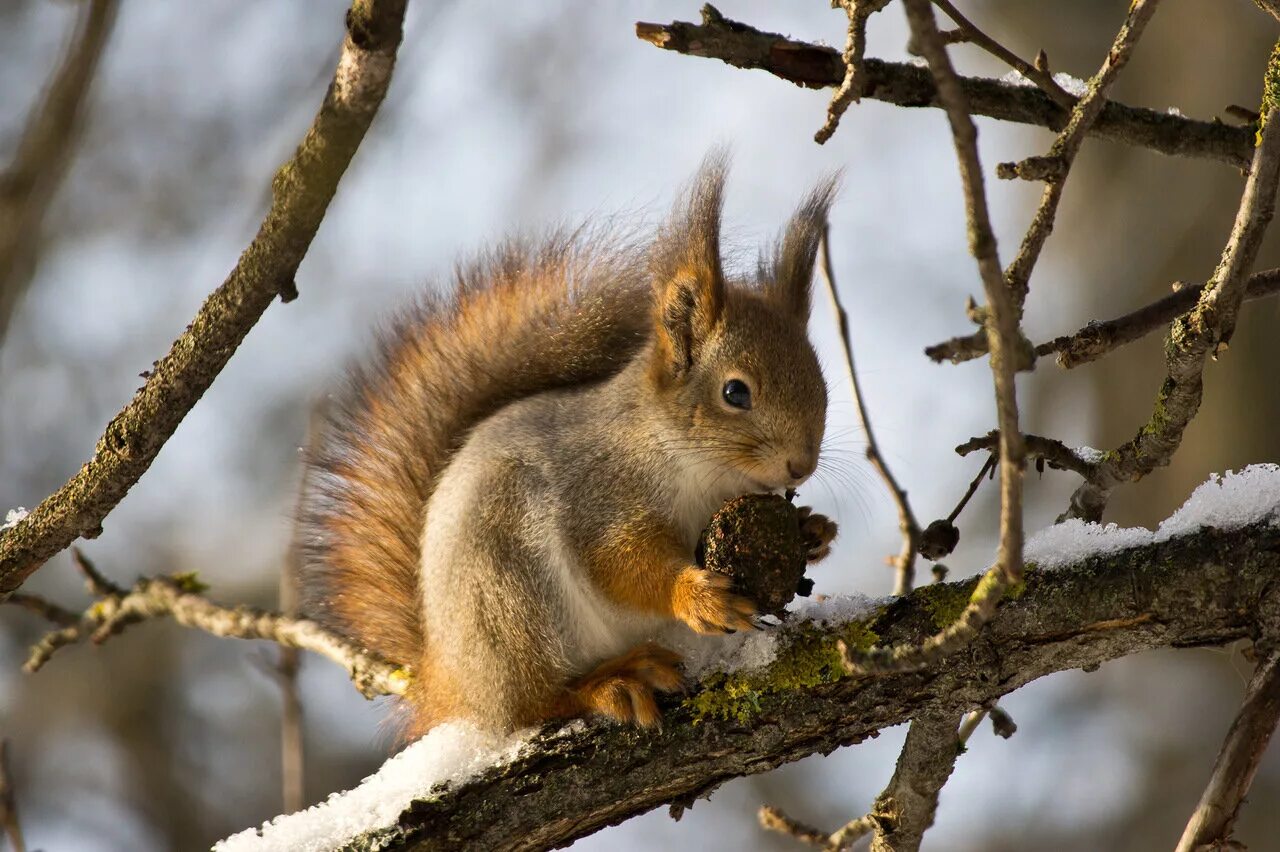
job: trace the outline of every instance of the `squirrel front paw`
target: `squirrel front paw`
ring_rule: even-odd
[[[811,507],[804,506],[798,509],[801,533],[806,546],[806,558],[809,563],[816,563],[830,554],[831,544],[837,535],[838,527],[836,523],[823,515],[812,512]]]
[[[731,591],[730,577],[712,571],[690,566],[681,571],[674,588],[673,611],[676,617],[698,633],[717,634],[743,629],[756,629],[752,618],[759,609],[753,601]]]

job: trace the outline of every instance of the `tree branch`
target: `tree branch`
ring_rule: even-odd
[[[1107,454],[1089,479],[1074,492],[1066,516],[1096,521],[1102,518],[1111,490],[1122,482],[1138,480],[1157,468],[1166,465],[1180,445],[1185,430],[1198,411],[1203,394],[1203,371],[1207,358],[1227,349],[1247,287],[1247,279],[1274,213],[1277,188],[1280,177],[1280,108],[1271,108],[1262,121],[1259,141],[1232,230],[1215,272],[1200,293],[1195,307],[1173,323],[1165,348],[1167,376],[1157,395],[1152,416],[1134,438]],[[1278,40],[1266,69],[1263,98],[1280,96],[1280,44]]]
[[[938,612],[970,596],[978,580],[926,586],[883,607],[867,622],[798,633],[768,670],[710,685],[666,713],[661,730],[645,731],[603,724],[558,730],[537,740],[513,762],[489,769],[470,781],[443,789],[403,810],[397,825],[352,840],[398,849],[490,848],[545,849],[560,845],[659,806],[705,796],[730,778],[767,771],[785,762],[862,741],[878,731],[932,711],[956,712],[957,707],[981,707],[1046,674],[1072,669],[1093,669],[1107,660],[1159,647],[1217,646],[1263,633],[1262,626],[1280,624],[1280,528],[1262,525],[1231,532],[1206,528],[1186,537],[1093,558],[1063,568],[1027,573],[1023,594],[1004,601],[977,641],[951,655],[944,665],[874,677],[845,677],[839,664],[825,663],[818,683],[796,687],[785,680],[799,662],[828,659],[836,642],[874,635],[888,643],[919,644],[936,629]],[[695,713],[697,707],[720,707],[723,712]]]
[[[912,720],[891,781],[872,807],[876,829],[870,846],[871,852],[916,852],[920,847],[924,833],[933,823],[941,790],[951,775],[960,752],[961,743],[957,735],[958,718],[956,713],[943,710],[923,714]]]
[[[130,403],[109,422],[90,460],[69,481],[12,528],[0,532],[0,601],[20,586],[45,561],[81,536],[96,537],[106,516],[143,475],[188,411],[195,405],[277,293],[286,301],[296,295],[294,276],[316,232],[340,180],[386,94],[401,37],[406,0],[355,0],[347,16],[347,32],[335,74],[316,118],[292,158],[275,174],[271,206],[258,232],[225,282],[208,299]]]
[[[1176,848],[1176,852],[1194,852],[1201,849],[1226,849],[1237,814],[1250,787],[1260,761],[1280,718],[1280,654],[1273,652],[1260,662],[1249,683],[1243,704],[1232,725],[1216,761],[1208,784]]]
[[[819,144],[824,144],[834,133],[842,116],[852,102],[859,100],[865,75],[863,62],[866,44],[866,30],[869,17],[887,5],[888,0],[833,0],[833,7],[844,8],[848,18],[848,27],[846,44],[842,59],[845,67],[844,76],[828,107],[826,122],[816,133],[814,139]]]
[[[67,172],[80,133],[85,104],[102,53],[114,24],[118,5],[117,0],[90,0],[85,7],[77,36],[51,82],[44,97],[31,114],[10,168],[0,175],[0,345],[3,341],[11,318],[35,274],[45,215]]]
[[[64,626],[42,638],[32,649],[23,671],[34,674],[61,648],[87,639],[98,645],[132,625],[155,618],[169,617],[182,626],[195,628],[219,637],[270,640],[285,647],[312,651],[344,667],[358,690],[368,698],[403,693],[409,679],[403,668],[378,657],[308,619],[274,613],[245,605],[224,608],[201,595],[206,588],[193,573],[139,579],[129,590],[116,586],[100,574],[77,550],[73,555],[97,599],[69,624],[66,610],[41,601],[46,611],[29,603],[33,595],[14,596],[8,603],[20,603]]]
[[[1093,361],[1114,350],[1167,326],[1180,315],[1192,309],[1198,301],[1205,285],[1175,284],[1175,290],[1161,299],[1115,319],[1090,323],[1071,335],[1061,336],[1037,345],[1034,350],[1037,358],[1057,353],[1057,364],[1064,369],[1070,369]],[[924,354],[936,362],[947,360],[957,364],[986,354],[985,339],[966,334],[926,348]],[[1280,269],[1271,269],[1252,274],[1247,280],[1244,298],[1245,302],[1280,294]]]
[[[658,47],[686,55],[717,59],[738,68],[763,70],[804,88],[836,87],[842,82],[845,70],[839,51],[760,30],[726,18],[709,4],[702,7],[702,24],[677,21],[669,24],[636,23],[636,36]],[[1109,101],[1088,135],[1146,148],[1168,155],[1210,159],[1243,169],[1250,163],[1253,144],[1253,128],[1233,127],[1217,122],[1200,121]],[[1066,126],[1069,112],[1033,85],[1022,86],[990,79],[964,77],[959,80],[972,114],[1059,130]],[[867,58],[863,62],[866,77],[858,96],[906,107],[940,107],[936,88],[927,68]]]

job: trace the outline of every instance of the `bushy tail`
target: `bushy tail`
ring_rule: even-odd
[[[297,524],[304,607],[313,617],[394,662],[415,665],[423,653],[418,566],[426,504],[445,465],[475,424],[513,400],[559,386],[578,384],[613,374],[644,344],[652,300],[644,277],[644,255],[623,238],[580,230],[538,243],[512,242],[458,269],[450,295],[426,298],[398,316],[379,337],[376,354],[351,371],[345,388],[329,403],[307,453]]]

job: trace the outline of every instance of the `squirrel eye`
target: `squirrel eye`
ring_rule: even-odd
[[[751,391],[745,382],[737,379],[731,379],[723,385],[722,395],[727,404],[736,408],[747,410],[751,409]]]

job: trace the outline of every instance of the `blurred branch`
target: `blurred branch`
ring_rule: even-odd
[[[355,0],[346,18],[347,31],[333,80],[312,125],[291,159],[275,174],[271,206],[258,232],[225,282],[207,298],[194,318],[131,401],[109,422],[90,460],[68,482],[13,527],[0,532],[0,601],[19,587],[45,561],[80,537],[96,537],[106,516],[142,476],[188,412],[205,392],[276,295],[287,301],[296,295],[294,275],[313,239],[340,180],[387,92],[401,36],[406,0]]]
[[[224,608],[201,595],[206,588],[193,573],[139,579],[129,590],[117,586],[100,573],[77,549],[72,555],[96,600],[70,624],[61,615],[52,619],[63,627],[48,634],[33,647],[23,670],[31,674],[42,668],[59,649],[86,639],[98,645],[135,623],[170,616],[176,623],[222,637],[274,641],[283,647],[310,650],[343,666],[358,690],[368,698],[403,693],[408,679],[404,670],[307,619],[274,613],[245,605]],[[61,608],[42,602],[50,613],[68,613]],[[34,596],[24,594],[20,600],[10,599],[9,603],[29,602]],[[41,613],[41,609],[25,603],[25,607]]]
[[[921,529],[908,499],[906,491],[901,487],[881,454],[871,423],[856,370],[847,313],[840,300],[834,278],[829,249],[829,230],[824,228],[820,254],[820,265],[823,281],[839,326],[840,338],[851,385],[857,413],[867,439],[866,457],[884,481],[897,507],[899,520],[899,527],[903,540],[901,551],[896,557],[890,557],[890,564],[896,569],[895,595],[906,595],[914,586],[914,568],[921,535]]]
[[[1202,849],[1227,849],[1235,820],[1280,717],[1280,655],[1272,651],[1258,666],[1249,683],[1243,704],[1229,731],[1215,764],[1208,784],[1176,848],[1176,852],[1195,852]]]
[[[15,793],[11,779],[8,761],[9,739],[0,737],[0,823],[8,840],[11,852],[25,852],[25,845],[18,817]]]
[[[1082,455],[1059,440],[1025,433],[1024,438],[1028,456],[1042,459],[1055,469],[1074,471],[1087,479],[1092,475],[1098,463]],[[986,450],[994,453],[999,445],[999,430],[993,430],[986,435],[972,438],[955,448],[955,452],[963,457],[977,450]]]
[[[907,670],[932,663],[968,644],[991,617],[1007,589],[1022,579],[1022,481],[1026,450],[1018,423],[1015,375],[1026,359],[1022,350],[1030,348],[1021,333],[1017,306],[1004,282],[989,216],[976,141],[977,135],[962,86],[952,66],[929,0],[903,0],[913,39],[935,78],[939,98],[946,111],[956,150],[963,187],[970,249],[976,260],[988,303],[981,313],[988,340],[1000,435],[1000,477],[1001,491],[1000,539],[996,562],[983,577],[961,613],[950,624],[918,645],[893,646],[883,643],[865,650],[839,644],[846,670],[859,673]]]
[[[1164,327],[1196,305],[1204,289],[1204,284],[1189,285],[1181,284],[1170,294],[1146,306],[1117,318],[1101,322],[1091,322],[1072,335],[1062,336],[1035,346],[1037,358],[1058,352],[1057,362],[1060,367],[1070,369],[1093,361],[1115,349],[1140,339],[1150,333]],[[925,348],[925,354],[936,362],[947,360],[960,363],[986,354],[985,340],[979,345],[974,345],[974,335],[965,335]],[[1250,301],[1280,294],[1280,269],[1270,269],[1248,276],[1243,301]]]
[[[799,41],[726,18],[710,4],[702,6],[702,24],[678,21],[667,24],[637,22],[636,36],[658,47],[686,55],[717,59],[738,68],[760,69],[806,89],[840,86],[846,72],[841,53],[830,47]],[[1249,164],[1253,146],[1253,128],[1232,127],[1220,123],[1194,120],[1155,110],[1108,102],[1088,135],[1150,149],[1168,155],[1211,159],[1244,169]],[[973,114],[1058,130],[1066,126],[1069,113],[1038,88],[980,78],[962,77],[960,83]],[[906,107],[940,107],[939,94],[928,70],[914,65],[867,58],[862,61],[866,77],[858,96]]]
[[[934,711],[955,714],[958,706],[980,707],[1054,671],[1095,668],[1105,661],[1159,647],[1217,646],[1263,632],[1280,606],[1280,527],[1263,524],[1235,531],[1205,528],[1184,537],[1086,559],[1056,569],[1028,572],[1021,595],[1004,601],[983,632],[984,641],[960,649],[942,665],[873,677],[844,676],[837,670],[818,685],[754,689],[794,670],[798,654],[828,655],[840,640],[872,634],[891,644],[919,645],[933,631],[936,602],[971,596],[981,580],[924,586],[853,625],[816,626],[779,642],[778,660],[769,668],[709,682],[696,695],[665,711],[662,727],[644,731],[610,725],[571,726],[536,738],[516,758],[413,802],[392,826],[358,837],[371,848],[428,850],[445,847],[543,849],[561,845],[661,805],[706,796],[731,778],[768,771],[780,764],[864,740],[889,727]],[[696,708],[718,706],[725,711],[698,714]]]
[[[1216,357],[1228,347],[1247,288],[1248,276],[1274,213],[1277,185],[1280,180],[1280,105],[1274,105],[1263,119],[1259,141],[1232,230],[1215,272],[1200,293],[1194,308],[1173,322],[1165,347],[1167,376],[1157,395],[1151,418],[1132,439],[1106,455],[1088,479],[1074,493],[1065,516],[1097,521],[1102,517],[1112,489],[1123,482],[1137,481],[1158,467],[1167,465],[1180,445],[1184,431],[1199,410],[1203,392],[1203,372],[1207,358]],[[1280,96],[1280,44],[1278,40],[1267,66],[1263,98]]]
[[[865,52],[867,21],[871,15],[883,9],[890,0],[832,0],[833,7],[844,9],[848,18],[848,27],[846,44],[842,59],[845,69],[843,78],[829,104],[825,123],[815,134],[814,141],[822,145],[833,135],[842,116],[852,102],[858,101],[864,84],[865,70],[863,62]]]
[[[118,0],[87,0],[72,44],[41,100],[30,115],[13,161],[0,177],[0,341],[2,345],[13,314],[34,277],[43,235],[43,223],[48,209],[67,172],[81,130],[85,104],[101,56],[116,18]]]
[[[283,811],[289,813],[301,810],[305,804],[305,752],[303,730],[303,710],[298,683],[301,656],[297,648],[281,645],[276,672],[282,700],[281,725],[281,787]],[[299,597],[295,567],[297,556],[296,547],[290,547],[288,564],[281,573],[279,601],[281,612],[288,617],[296,617]]]

